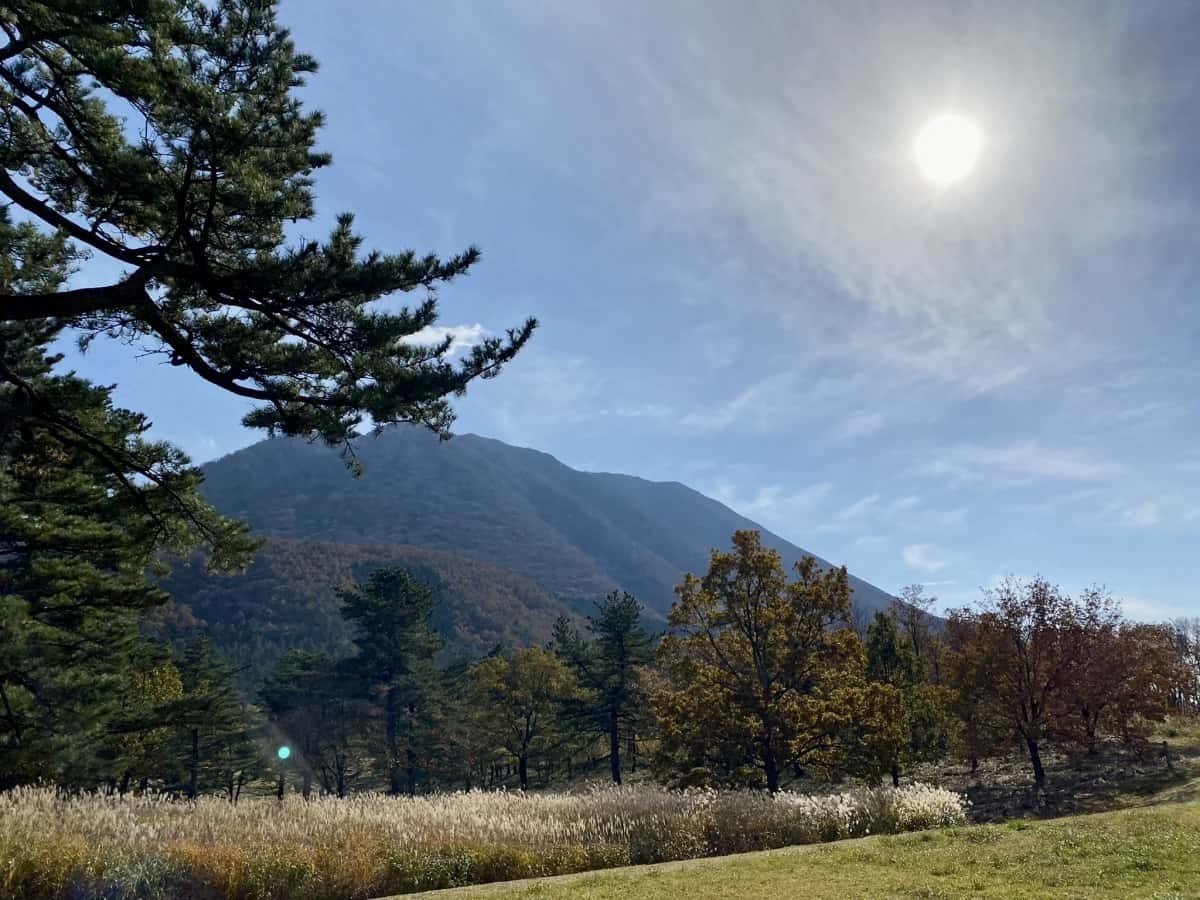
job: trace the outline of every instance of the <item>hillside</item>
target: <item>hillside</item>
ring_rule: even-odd
[[[233,664],[253,675],[260,674],[289,649],[321,650],[340,655],[347,650],[352,633],[340,615],[337,591],[382,565],[404,565],[436,588],[441,601],[434,622],[456,650],[483,654],[498,644],[517,646],[547,641],[557,617],[572,614],[568,606],[520,576],[474,560],[420,548],[377,544],[335,544],[327,542],[269,539],[248,571],[240,576],[207,576],[200,565],[176,567],[166,585],[177,600],[152,626],[163,637],[183,637],[198,625]]]
[[[468,434],[441,443],[429,432],[403,427],[360,441],[356,450],[367,470],[361,478],[353,478],[337,454],[322,446],[286,439],[266,440],[206,465],[205,495],[223,512],[248,521],[259,535],[345,544],[381,544],[423,548],[472,559],[520,575],[556,597],[569,599],[576,604],[619,587],[635,594],[652,612],[663,615],[673,599],[673,589],[686,571],[703,571],[711,548],[728,546],[733,530],[759,528],[766,543],[779,550],[788,565],[808,553],[721,504],[681,484],[653,482],[625,475],[583,472],[569,468],[547,454]],[[890,594],[853,577],[855,606],[866,613],[890,604]]]

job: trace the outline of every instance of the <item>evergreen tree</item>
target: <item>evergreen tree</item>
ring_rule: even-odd
[[[172,364],[258,406],[244,418],[247,425],[339,444],[351,440],[362,423],[418,422],[446,435],[453,416],[446,398],[461,393],[474,378],[494,376],[522,348],[536,326],[534,321],[478,344],[457,364],[447,359],[451,338],[418,340],[437,319],[436,287],[466,273],[480,256],[475,247],[445,260],[412,252],[364,254],[350,214],[342,214],[327,241],[288,242],[287,226],[314,218],[314,173],[331,162],[314,144],[324,116],[304,109],[296,93],[317,66],[277,23],[275,3],[259,0],[15,0],[0,9],[0,146],[0,194],[50,233],[65,251],[108,261],[78,287],[14,280],[0,287],[0,323],[67,324],[82,330],[84,344],[100,334],[155,349]],[[41,397],[63,429],[74,432],[78,420],[60,394]],[[411,309],[384,308],[375,301],[418,290],[425,298]],[[75,433],[81,442],[104,435]]]
[[[616,785],[622,782],[621,743],[644,718],[645,697],[640,678],[640,669],[653,660],[654,640],[641,623],[642,605],[628,593],[614,591],[597,604],[597,614],[588,618],[587,628],[592,638],[588,641],[563,617],[556,623],[553,647],[574,672],[582,690],[575,712],[577,718],[588,729],[607,736],[611,776]]]
[[[367,722],[364,683],[355,673],[348,671],[327,654],[292,651],[280,661],[259,691],[271,721],[272,733],[292,750],[291,766],[300,771],[302,796],[309,797],[313,778],[318,778],[323,792],[344,798],[366,771],[365,733]]]
[[[186,796],[192,799],[213,788],[223,791],[231,802],[236,802],[244,785],[258,777],[263,770],[262,752],[255,738],[255,715],[236,690],[233,670],[217,656],[206,638],[197,638],[187,645],[177,662],[183,690],[171,713],[177,732],[175,755],[177,778]]]
[[[161,570],[160,550],[184,552],[207,544],[213,567],[231,568],[245,562],[254,546],[244,527],[218,516],[197,493],[201,475],[181,452],[166,444],[145,439],[146,418],[111,405],[110,390],[52,370],[60,359],[46,349],[60,331],[56,323],[0,324],[0,786],[45,778],[61,783],[91,787],[120,778],[120,748],[112,733],[135,672],[147,657],[147,645],[137,626],[142,612],[166,601],[167,595],[147,581],[147,570]],[[0,207],[0,290],[57,288],[66,276],[72,256],[62,239],[42,235],[26,224],[15,224]]]
[[[390,794],[415,793],[420,763],[430,755],[435,721],[439,714],[440,675],[432,659],[443,643],[431,624],[437,600],[433,589],[403,568],[382,568],[370,574],[365,583],[340,593],[344,616],[358,627],[354,642],[358,653],[347,662],[347,670],[356,673],[376,696],[383,725],[384,766]]]

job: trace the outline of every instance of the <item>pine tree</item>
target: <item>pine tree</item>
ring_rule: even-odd
[[[177,662],[183,689],[181,697],[173,704],[172,719],[176,727],[175,760],[178,783],[186,797],[193,798],[214,788],[223,791],[231,802],[236,802],[244,785],[257,777],[263,769],[262,752],[254,737],[255,715],[236,690],[233,670],[217,656],[206,638],[196,638],[186,646]]]
[[[366,582],[341,593],[343,615],[358,627],[354,643],[358,653],[347,662],[347,670],[356,673],[376,696],[383,725],[384,766],[390,794],[415,793],[421,761],[430,755],[434,725],[439,713],[438,697],[442,679],[432,660],[444,643],[431,624],[437,600],[433,589],[403,568],[383,568],[371,573]]]
[[[0,9],[0,128],[0,193],[70,252],[107,261],[78,287],[13,280],[0,288],[0,323],[54,323],[81,328],[83,345],[101,334],[154,349],[172,364],[258,406],[244,418],[247,426],[345,444],[362,424],[420,423],[446,435],[453,417],[447,398],[462,393],[473,379],[492,377],[527,343],[535,321],[478,344],[457,364],[447,359],[451,339],[411,340],[438,319],[436,287],[466,273],[480,256],[474,246],[446,260],[412,252],[364,254],[350,214],[342,214],[327,241],[289,241],[288,226],[314,218],[314,173],[331,162],[314,144],[324,116],[304,109],[296,93],[318,64],[297,50],[266,0],[15,0]],[[425,299],[409,309],[383,309],[376,300],[421,291]],[[69,430],[76,420],[56,397],[41,398]],[[122,269],[114,281],[99,275]]]
[[[52,370],[59,359],[47,349],[60,330],[57,323],[0,324],[0,786],[45,778],[61,783],[91,787],[120,779],[121,752],[113,733],[133,673],[147,656],[147,645],[137,626],[142,613],[168,598],[145,577],[148,570],[162,570],[159,553],[209,546],[214,567],[231,568],[245,562],[254,545],[243,526],[218,516],[198,494],[200,475],[183,454],[167,444],[146,440],[146,418],[112,406],[109,389]],[[13,224],[6,210],[0,208],[0,290],[56,289],[69,271],[72,255],[62,240],[42,235],[27,224]]]
[[[260,688],[260,695],[270,718],[273,733],[291,749],[292,755],[289,765],[300,772],[302,796],[310,796],[314,776],[324,792],[344,798],[365,771],[366,690],[361,678],[326,654],[293,650],[284,657]]]
[[[655,640],[641,624],[642,606],[631,594],[614,591],[597,604],[597,614],[588,618],[587,628],[592,639],[586,640],[564,617],[556,623],[553,647],[574,672],[582,690],[575,711],[575,718],[588,729],[607,736],[611,777],[616,785],[622,782],[621,744],[639,722],[644,721],[645,697],[639,671],[653,660]]]

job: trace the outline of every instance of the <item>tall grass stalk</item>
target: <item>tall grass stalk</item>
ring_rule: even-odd
[[[153,796],[61,795],[50,789],[26,788],[0,794],[0,895],[42,900],[83,897],[145,898],[342,900],[516,878],[763,849],[865,835],[963,824],[966,801],[950,791],[916,785],[902,788],[860,789],[825,795],[670,790],[649,786],[597,789],[576,793],[452,793],[410,798],[364,795],[347,799],[252,800],[234,806],[216,797],[189,803]]]

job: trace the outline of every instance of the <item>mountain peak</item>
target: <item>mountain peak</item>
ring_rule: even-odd
[[[258,534],[269,537],[360,544],[404,545],[455,554],[513,572],[556,596],[578,600],[621,589],[634,593],[651,611],[663,616],[674,598],[673,589],[684,573],[704,571],[711,549],[727,547],[733,530],[751,528],[761,531],[764,543],[780,552],[787,565],[810,553],[680,482],[656,482],[625,474],[578,471],[541,451],[467,433],[445,442],[418,428],[399,427],[362,440],[355,451],[367,469],[360,478],[352,477],[335,451],[298,440],[276,438],[263,441],[206,465],[204,492],[220,511],[249,522]],[[893,597],[875,586],[853,577],[855,606],[863,614],[887,606]]]

